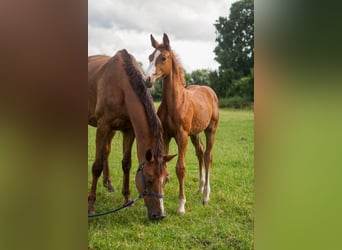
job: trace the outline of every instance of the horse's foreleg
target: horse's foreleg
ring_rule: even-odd
[[[96,190],[98,178],[99,178],[103,170],[103,169],[108,168],[108,157],[109,151],[108,144],[111,140],[112,136],[111,135],[111,129],[110,127],[106,125],[102,126],[99,125],[96,132],[96,158],[94,163],[92,167],[92,183],[90,192],[88,198],[88,214],[95,214],[95,210],[94,205],[96,198]]]
[[[212,163],[212,158],[213,158],[212,154],[212,150],[214,142],[217,124],[218,123],[216,123],[209,127],[205,130],[206,140],[206,148],[204,157],[205,165],[205,177],[204,194],[203,205],[205,205],[209,202],[210,190],[210,170]]]
[[[111,150],[111,143],[113,138],[115,134],[115,131],[113,130],[109,132],[111,133],[109,134],[108,135],[108,140],[109,138],[108,144],[106,147],[108,151],[107,157],[106,160],[106,164],[104,165],[103,172],[103,186],[107,188],[109,192],[114,192],[114,188],[112,185],[110,178],[109,170],[108,157]]]
[[[178,178],[179,184],[179,206],[178,213],[180,214],[184,214],[185,212],[185,207],[186,199],[184,189],[184,180],[186,172],[185,165],[185,159],[186,149],[188,141],[188,136],[185,132],[176,136],[176,140],[178,147],[178,158],[176,168],[176,173]]]
[[[204,164],[204,149],[203,144],[199,136],[200,135],[194,135],[190,136],[193,145],[194,145],[199,164],[199,187],[198,191],[199,193],[203,193],[203,191],[205,183]]]
[[[123,131],[123,157],[122,162],[123,178],[122,193],[125,199],[126,203],[130,201],[130,194],[129,181],[130,177],[131,161],[131,157],[132,145],[135,138],[134,131],[132,130],[127,130]]]

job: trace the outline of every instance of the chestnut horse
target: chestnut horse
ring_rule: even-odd
[[[115,134],[115,130],[121,130],[123,134],[123,158],[122,162],[123,176],[122,193],[126,202],[130,201],[129,177],[131,165],[131,148],[136,135],[137,141],[137,153],[140,164],[136,176],[135,184],[140,194],[144,196],[144,200],[148,210],[149,219],[162,219],[165,215],[163,200],[164,186],[168,178],[167,161],[171,160],[173,156],[165,156],[162,139],[162,125],[156,114],[150,93],[144,84],[143,76],[137,61],[125,50],[120,50],[112,58],[100,55],[88,57],[88,124],[97,127],[96,134],[96,158],[92,168],[92,183],[90,193],[88,197],[88,214],[95,214],[94,204],[96,199],[96,188],[98,179],[103,170],[103,182],[109,191],[114,191],[109,175],[108,157],[110,152],[111,142]]]
[[[151,34],[151,40],[152,46],[155,50],[149,57],[150,65],[146,77],[146,86],[152,86],[158,79],[162,78],[162,101],[157,112],[163,125],[164,133],[164,142],[168,153],[170,139],[174,137],[178,147],[178,158],[176,166],[176,171],[179,183],[179,207],[178,212],[181,214],[185,213],[185,205],[186,199],[184,191],[185,165],[185,156],[189,135],[196,150],[196,154],[199,162],[199,192],[204,194],[203,204],[205,205],[209,200],[210,190],[209,176],[212,163],[212,151],[214,140],[219,118],[219,112],[218,99],[214,91],[210,88],[206,86],[192,85],[187,88],[185,86],[184,71],[175,56],[170,46],[168,36],[164,34],[163,39],[163,43],[158,43]],[[206,138],[206,147],[205,152],[198,133],[204,131]]]

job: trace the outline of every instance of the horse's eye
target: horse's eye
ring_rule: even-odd
[[[166,61],[167,57],[166,59],[166,56],[162,55],[161,58],[162,63],[163,62]]]
[[[153,181],[152,180],[148,180],[147,183],[150,185],[152,185]]]

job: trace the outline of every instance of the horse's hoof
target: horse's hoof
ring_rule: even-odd
[[[203,206],[207,205],[209,201],[210,200],[203,200],[202,205],[203,203]]]
[[[178,214],[180,215],[184,215],[185,214],[185,210],[178,210]]]
[[[97,213],[93,210],[88,210],[88,216],[92,216],[96,214]]]
[[[114,188],[111,183],[110,181],[104,181],[103,184],[103,186],[107,188],[108,192],[114,192]]]

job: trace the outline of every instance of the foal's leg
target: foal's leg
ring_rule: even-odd
[[[185,161],[186,149],[188,141],[188,134],[184,132],[178,134],[175,139],[178,146],[178,158],[176,168],[176,173],[178,178],[179,184],[179,206],[178,213],[180,214],[184,214],[185,212],[185,207],[186,199],[184,189],[184,180],[186,172],[185,165]]]
[[[114,188],[111,183],[109,172],[109,170],[108,157],[111,150],[111,143],[113,138],[115,134],[115,132],[113,129],[108,136],[110,137],[108,144],[106,147],[108,148],[108,153],[106,161],[107,161],[107,164],[104,165],[103,172],[103,186],[107,188],[109,192],[114,192]]]
[[[92,183],[90,193],[88,197],[88,214],[95,214],[95,210],[94,205],[96,198],[96,192],[97,182],[100,175],[103,170],[104,169],[108,168],[108,160],[109,150],[108,146],[112,138],[111,130],[110,126],[106,125],[98,125],[98,127],[96,133],[96,158],[94,163],[92,167]]]
[[[169,150],[169,146],[171,138],[164,132],[163,135],[163,139],[164,145],[165,155],[168,155]]]
[[[123,133],[123,157],[122,161],[123,179],[122,193],[125,199],[126,203],[130,201],[130,194],[129,181],[130,177],[131,161],[131,157],[132,145],[134,141],[135,137],[135,135],[133,129],[128,130],[122,131]]]
[[[198,192],[201,193],[203,193],[204,186],[205,182],[204,167],[204,149],[203,144],[199,136],[200,135],[191,135],[190,137],[193,145],[195,146],[196,154],[198,159],[199,165],[199,188]]]
[[[205,130],[206,140],[206,148],[204,157],[205,165],[205,177],[204,194],[203,205],[207,204],[209,202],[210,188],[210,170],[212,163],[212,150],[215,138],[215,135],[217,126],[217,122],[212,124]]]

